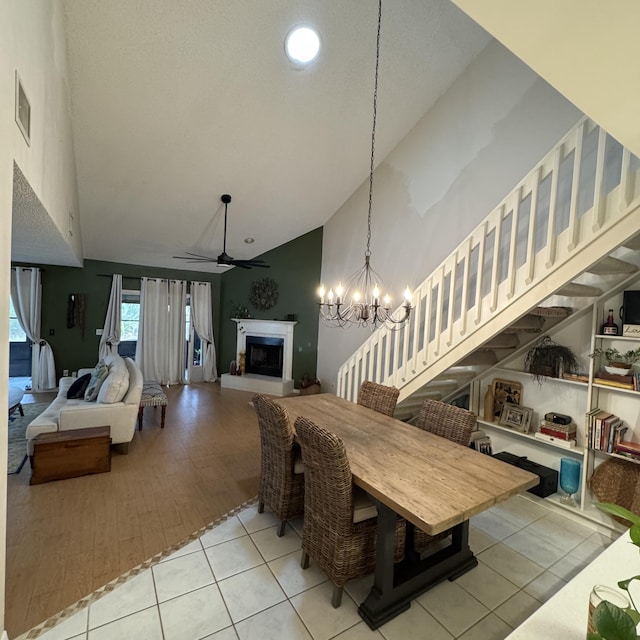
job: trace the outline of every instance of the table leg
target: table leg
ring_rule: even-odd
[[[140,431],[142,430],[143,414],[144,407],[140,405],[138,415],[138,430]]]
[[[376,629],[409,608],[412,599],[445,579],[453,580],[476,566],[478,562],[468,545],[468,520],[453,528],[450,544],[422,560],[415,561],[409,552],[401,563],[393,564],[396,514],[382,503],[378,503],[376,563],[374,584],[369,594],[358,610],[360,615],[371,629]]]
[[[161,429],[164,429],[165,424],[166,406],[167,405],[162,405],[161,410]]]

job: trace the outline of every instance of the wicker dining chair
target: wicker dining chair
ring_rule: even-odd
[[[416,422],[416,426],[463,446],[469,446],[472,432],[476,426],[477,418],[473,412],[445,403],[438,401],[427,399],[423,403]],[[417,553],[421,553],[434,544],[446,538],[451,534],[451,530],[432,536],[417,528],[407,534],[413,536],[413,550]]]
[[[357,404],[364,406],[389,416],[393,416],[399,395],[399,389],[369,381],[364,381],[361,385],[358,395]]]
[[[286,409],[261,394],[256,394],[253,398],[253,404],[257,415],[261,442],[261,471],[258,494],[258,512],[263,513],[265,504],[276,514],[280,521],[277,532],[278,538],[285,534],[286,521],[295,517],[302,516],[304,512],[304,472],[299,445],[294,442],[294,434]]]
[[[377,511],[373,502],[369,501],[373,511],[368,510],[362,521],[354,507],[359,489],[353,485],[352,476],[344,445],[338,436],[320,427],[306,418],[298,417],[295,423],[297,437],[301,445],[305,471],[305,512],[303,526],[301,567],[307,569],[311,557],[334,584],[332,603],[334,608],[340,607],[344,584],[373,573],[375,566]],[[402,560],[405,538],[405,521],[399,518],[396,527],[396,561]]]
[[[470,444],[471,435],[476,425],[477,417],[474,413],[456,406],[438,401],[428,399],[424,401],[415,424],[422,429],[443,437],[460,445],[466,446]]]

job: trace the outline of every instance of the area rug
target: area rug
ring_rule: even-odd
[[[47,408],[50,403],[34,403],[22,404],[24,417],[20,415],[19,410],[14,411],[9,419],[8,432],[8,474],[14,474],[19,473],[27,458],[25,433],[26,429],[30,422]]]

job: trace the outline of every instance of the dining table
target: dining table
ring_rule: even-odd
[[[293,427],[296,418],[302,416],[340,437],[345,447],[354,483],[368,493],[377,505],[376,560],[373,587],[357,611],[371,629],[375,629],[409,608],[413,598],[446,579],[453,580],[477,565],[477,560],[469,546],[469,518],[514,495],[538,484],[538,476],[394,418],[331,394],[324,393],[277,399],[278,404],[286,408]],[[416,527],[432,536],[450,531],[449,545],[438,545],[437,551],[420,556],[407,547],[403,561],[394,563],[396,521],[399,516],[406,519],[409,528]]]

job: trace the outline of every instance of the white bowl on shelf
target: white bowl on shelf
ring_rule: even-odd
[[[616,367],[607,365],[603,367],[607,373],[614,375],[629,375],[631,366],[626,368]]]

